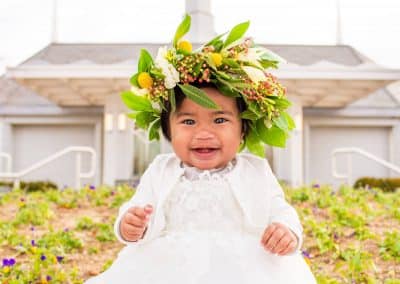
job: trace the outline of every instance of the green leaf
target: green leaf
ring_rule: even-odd
[[[294,129],[296,126],[294,121],[291,116],[287,113],[285,112],[281,112],[281,116],[285,116],[283,117],[285,118],[287,122],[288,128],[289,131]]]
[[[186,85],[178,84],[179,87],[187,97],[196,103],[206,108],[214,109],[218,109],[219,108],[217,104],[207,96],[207,94],[202,90],[198,88],[191,85]]]
[[[273,52],[272,51],[265,48],[262,49],[265,51],[261,56],[260,58],[263,60],[267,60],[271,62],[276,62],[278,64],[280,62],[285,62],[286,60]]]
[[[143,112],[139,112],[136,114],[135,123],[137,126],[143,129],[147,129],[151,122],[155,120],[158,117],[154,116],[154,113],[152,112],[147,112],[141,111]]]
[[[159,133],[161,122],[160,118],[157,118],[152,124],[149,130],[149,139],[150,141],[155,140],[159,140],[160,136]]]
[[[232,28],[226,40],[225,39],[224,47],[225,47],[239,39],[244,35],[248,28],[250,23],[248,20],[247,22],[241,23]]]
[[[176,47],[179,40],[180,39],[189,31],[191,23],[191,17],[187,14],[186,13],[184,18],[178,27],[175,34],[173,41],[173,46]]]
[[[279,108],[280,109],[284,109],[288,108],[291,104],[287,99],[283,98],[273,97],[269,97],[274,100],[275,100],[275,107]]]
[[[240,114],[240,116],[242,119],[246,119],[250,120],[255,121],[260,118],[259,117],[259,116],[250,110],[246,110]]]
[[[200,72],[202,66],[204,62],[202,61],[198,63],[194,66],[193,71],[193,73],[197,76]]]
[[[278,67],[278,63],[280,62],[275,61],[265,60],[261,59],[263,60],[259,60],[260,63],[264,69],[273,68],[277,69]]]
[[[141,49],[140,55],[138,63],[138,73],[145,72],[149,72],[153,64],[153,60],[151,56],[146,49]]]
[[[285,147],[287,136],[286,132],[279,128],[274,125],[270,128],[267,128],[264,123],[263,119],[259,119],[256,124],[256,126],[257,132],[262,141],[267,144],[273,146],[281,147]]]
[[[265,150],[264,146],[261,142],[259,137],[254,129],[251,129],[249,133],[246,138],[246,145],[250,152],[254,153],[254,154],[263,158],[265,157]]]
[[[218,40],[220,41],[215,42],[214,46],[215,50],[215,52],[220,52],[222,50],[224,42],[222,40]]]
[[[273,119],[274,124],[279,128],[286,132],[290,131],[289,130],[288,122],[287,121],[285,117],[281,115],[278,117]]]
[[[248,109],[252,111],[254,113],[259,117],[262,117],[263,115],[262,110],[261,112],[259,105],[255,102],[253,101],[248,103]]]
[[[139,88],[140,88],[139,84],[138,83],[138,79],[139,73],[137,73],[133,75],[130,79],[130,83],[135,86]]]
[[[225,95],[231,97],[240,97],[240,93],[236,91],[228,85],[226,84],[224,84],[219,81],[216,84],[217,87],[220,92]]]
[[[236,61],[232,59],[228,58],[224,58],[222,61],[222,63],[234,68],[239,68],[240,66],[240,64]]]
[[[224,33],[219,35],[214,38],[204,45],[204,46],[208,46],[213,45],[213,46],[218,42],[222,40],[220,40],[226,33],[226,32]]]
[[[176,104],[175,95],[174,89],[170,89],[169,92],[169,99],[171,106],[171,111],[172,113],[175,112],[176,108]]]
[[[152,112],[153,110],[151,103],[147,98],[133,94],[131,91],[126,91],[121,93],[121,97],[126,106],[131,109],[137,111],[148,111]]]
[[[216,74],[222,78],[226,80],[229,80],[233,78],[226,73],[222,71],[217,71]]]
[[[138,112],[130,112],[132,113],[127,113],[126,115],[127,117],[132,119],[135,120],[136,118],[136,114],[137,116]]]
[[[165,75],[159,70],[155,68],[153,68],[150,70],[150,74],[153,75],[154,75],[154,77],[162,79],[165,78]]]

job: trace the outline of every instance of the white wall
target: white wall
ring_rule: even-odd
[[[305,179],[307,183],[313,182],[333,184],[336,187],[346,181],[337,179],[332,176],[332,158],[331,154],[334,149],[341,147],[357,147],[369,152],[378,157],[391,162],[395,163],[399,160],[395,153],[398,149],[396,137],[400,121],[395,119],[348,118],[306,117],[305,122],[305,143],[304,147],[305,157],[304,161],[305,175]],[[382,166],[361,156],[356,154],[353,159],[351,184],[358,178],[363,176],[382,177],[386,177],[390,176],[390,171]],[[338,156],[338,164],[337,169],[339,173],[347,174],[347,164],[345,156]]]

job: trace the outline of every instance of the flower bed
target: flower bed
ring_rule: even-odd
[[[121,186],[114,188],[88,186],[79,191],[67,189],[61,191],[33,192],[14,191],[0,196],[0,252],[1,258],[0,283],[80,283],[91,276],[99,273],[109,266],[122,246],[115,239],[112,228],[119,206],[133,194],[132,188]],[[382,283],[389,284],[400,283],[400,192],[384,193],[377,189],[359,190],[344,187],[334,194],[329,187],[315,186],[286,190],[288,200],[295,206],[301,218],[304,228],[304,237],[303,254],[320,283]]]

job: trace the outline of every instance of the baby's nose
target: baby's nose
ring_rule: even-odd
[[[195,139],[204,140],[206,140],[214,138],[214,135],[210,130],[206,129],[202,128],[204,129],[200,129],[195,135]]]

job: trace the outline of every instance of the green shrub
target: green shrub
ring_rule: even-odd
[[[396,191],[396,189],[400,188],[400,178],[378,178],[366,177],[362,177],[355,182],[354,187],[355,188],[368,188],[366,187],[373,188],[379,188],[386,192],[392,192]]]
[[[58,187],[54,182],[48,181],[31,181],[27,182],[21,181],[20,184],[20,189],[21,189],[27,192],[34,192],[39,191],[43,192],[48,190],[51,189],[58,189]],[[0,181],[0,186],[4,187],[8,187],[11,190],[13,187],[13,182]]]

